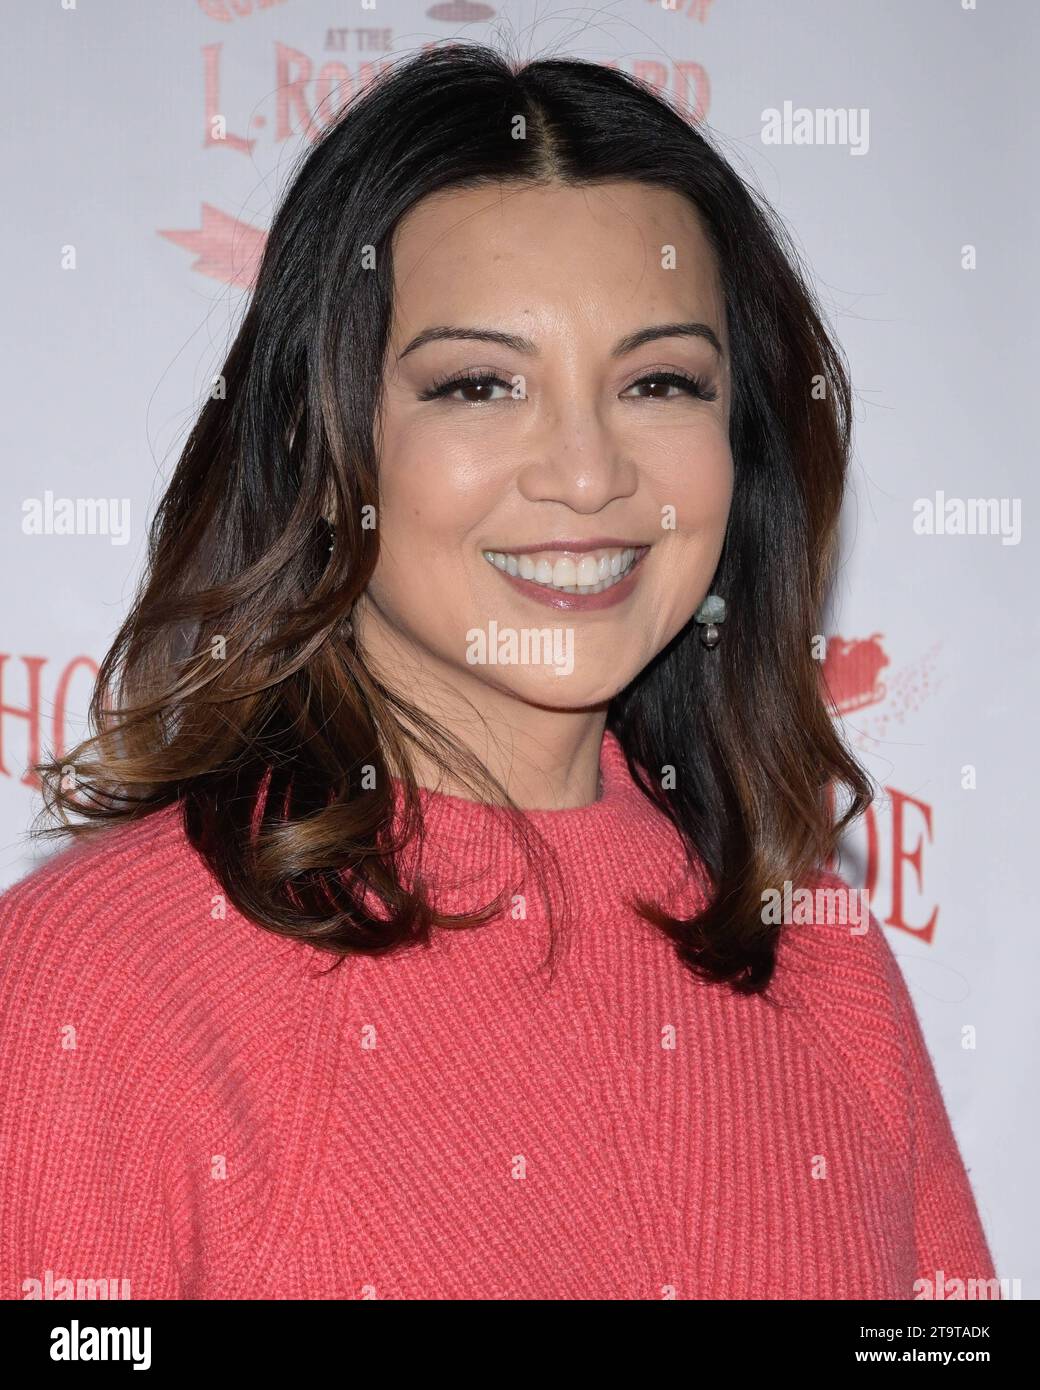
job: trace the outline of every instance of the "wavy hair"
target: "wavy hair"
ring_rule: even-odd
[[[102,663],[90,704],[89,736],[63,757],[39,763],[49,834],[80,833],[181,802],[186,833],[235,905],[258,925],[344,957],[427,941],[434,926],[476,925],[501,905],[450,917],[403,871],[405,848],[422,830],[413,747],[494,805],[517,809],[483,764],[368,668],[348,616],[376,566],[379,532],[364,523],[379,501],[376,429],[393,299],[393,232],[406,213],[435,191],[512,183],[633,181],[674,191],[694,204],[718,260],[732,352],[734,496],[713,590],[726,598],[729,615],[722,644],[708,652],[692,620],[609,705],[606,719],[641,790],[673,825],[710,890],[696,915],[683,919],[640,899],[635,909],[665,933],[694,975],[744,993],[765,993],[775,966],[779,927],[762,923],[763,890],[802,879],[833,856],[841,833],[872,799],[870,779],[839,738],[812,647],[833,569],[851,440],[851,383],[787,234],[771,210],[684,115],[636,79],[597,63],[555,57],[519,64],[482,45],[450,43],[400,61],[349,103],[301,162],[278,208],[247,309],[211,396],[201,408],[149,530],[147,562],[130,611]],[[646,773],[674,766],[672,790]],[[395,822],[395,776],[403,789],[403,822]],[[335,513],[334,540],[322,517]]]

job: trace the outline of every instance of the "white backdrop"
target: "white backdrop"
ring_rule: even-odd
[[[459,36],[495,43],[525,58],[561,53],[616,64],[694,106],[743,174],[759,186],[794,232],[851,364],[858,405],[854,490],[845,515],[845,558],[827,627],[829,676],[851,741],[886,793],[847,843],[841,866],[885,925],[922,1019],[1000,1274],[1029,1299],[1040,1294],[1036,1152],[1038,940],[1030,890],[1040,765],[1030,689],[1036,639],[1035,445],[1025,417],[1037,361],[1037,218],[1035,98],[1040,6],[1026,0],[754,0],[614,0],[586,7],[557,0],[450,1],[428,7],[412,0],[22,0],[5,8],[3,101],[6,139],[4,450],[0,500],[0,886],[23,876],[39,854],[24,837],[39,800],[24,768],[45,747],[69,747],[81,731],[93,673],[125,611],[143,555],[147,521],[245,305],[250,269],[291,166],[340,99],[390,58]],[[61,499],[110,502],[64,535]]]

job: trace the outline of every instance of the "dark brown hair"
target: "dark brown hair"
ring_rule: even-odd
[[[432,192],[513,181],[583,184],[630,179],[678,193],[695,205],[718,260],[732,352],[734,493],[723,552],[711,587],[729,606],[722,644],[708,652],[693,621],[610,703],[607,717],[641,789],[679,831],[691,862],[707,870],[711,900],[693,919],[677,919],[643,901],[636,908],[670,937],[694,974],[745,993],[764,992],[774,969],[778,927],[762,923],[763,890],[803,878],[831,858],[843,829],[870,804],[871,782],[836,733],[812,649],[832,568],[850,449],[851,393],[847,373],[780,222],[688,119],[635,79],[596,63],[556,58],[520,64],[478,44],[450,44],[400,62],[351,103],[302,162],[276,214],[250,302],[213,394],[199,414],[150,529],[147,567],[131,610],[102,664],[90,707],[91,735],[65,757],[38,764],[54,834],[140,817],[179,800],[187,834],[238,909],[259,925],[345,956],[427,940],[432,926],[484,920],[497,905],[461,919],[442,916],[421,884],[403,880],[399,855],[422,825],[409,751],[412,745],[494,804],[513,805],[480,762],[367,668],[348,617],[376,566],[379,533],[363,523],[379,500],[375,431],[392,306],[392,236],[402,217]],[[394,775],[404,789],[404,828],[394,837]],[[674,767],[674,790],[646,771]],[[849,793],[842,816],[832,808],[836,787]],[[332,550],[323,515],[337,517]],[[360,782],[363,767],[376,770],[372,789]]]

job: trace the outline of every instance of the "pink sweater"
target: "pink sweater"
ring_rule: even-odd
[[[683,876],[676,837],[631,781],[618,742],[608,733],[601,758],[605,795],[590,807],[531,815],[550,834],[580,911],[552,988],[535,972],[548,944],[536,893],[475,930],[436,931],[434,945],[380,958],[356,958],[324,975],[332,957],[254,926],[227,905],[171,808],[60,853],[0,898],[0,1297],[61,1296],[65,1280],[110,1280],[113,1294],[141,1298],[662,1299],[907,1299],[955,1290],[952,1281],[995,1277],[989,1251],[921,1031],[887,938],[873,920],[864,936],[838,925],[786,926],[773,993],[784,1008],[692,980],[660,933],[620,906],[623,896],[641,892],[689,909],[700,889]],[[506,830],[487,807],[437,793],[421,794],[448,910],[487,901],[516,857]],[[452,879],[453,868],[473,877],[468,890]]]

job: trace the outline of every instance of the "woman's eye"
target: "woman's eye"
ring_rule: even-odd
[[[624,394],[645,386],[651,389],[648,394],[637,397],[642,399],[661,400],[674,398],[672,393],[683,394],[699,399],[712,401],[717,397],[713,387],[702,379],[675,372],[648,373],[629,387]]]
[[[523,399],[514,392],[514,384],[492,373],[460,375],[435,383],[419,395],[422,401],[445,399],[471,405],[487,404],[502,399]],[[641,392],[634,398],[646,400],[670,400],[682,396],[714,402],[717,393],[711,385],[700,378],[673,371],[648,373],[621,393],[626,396],[635,391]],[[495,397],[496,388],[504,394]],[[642,388],[646,388],[646,394],[642,394]]]
[[[499,387],[505,392],[507,397],[512,397],[513,389],[511,384],[494,375],[485,374],[476,376],[461,376],[435,384],[421,394],[420,399],[426,401],[436,399],[454,399],[466,404],[484,404],[503,397],[494,397],[493,392],[495,387]]]

